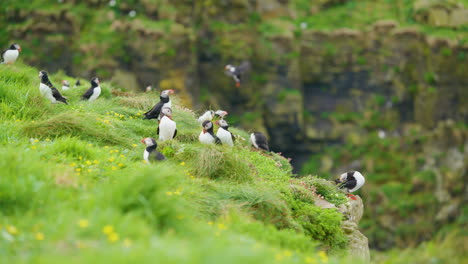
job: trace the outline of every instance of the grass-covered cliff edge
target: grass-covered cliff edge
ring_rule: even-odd
[[[177,263],[183,262],[210,263],[251,261],[256,263],[289,262],[323,263],[329,261],[328,255],[342,255],[349,242],[342,227],[343,215],[335,209],[323,209],[314,205],[314,201],[322,197],[338,206],[347,202],[347,198],[326,182],[312,177],[292,180],[291,167],[287,159],[275,153],[267,154],[252,150],[246,141],[238,140],[235,147],[200,145],[197,140],[200,129],[193,112],[179,104],[175,98],[174,118],[178,125],[178,139],[160,144],[159,149],[168,157],[168,161],[146,165],[142,159],[143,146],[139,141],[144,137],[155,136],[157,122],[141,119],[143,111],[159,100],[157,93],[137,95],[123,92],[104,83],[102,96],[93,103],[77,100],[87,85],[63,93],[71,100],[69,105],[51,104],[39,95],[37,69],[17,64],[0,67],[0,119],[2,123],[0,134],[0,259],[2,263],[52,263],[64,261],[87,262],[100,260],[152,262]],[[61,74],[51,75],[51,81],[57,85],[62,78],[71,79]],[[239,137],[247,138],[248,134],[242,130],[232,129]]]

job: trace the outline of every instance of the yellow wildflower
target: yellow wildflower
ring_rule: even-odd
[[[31,150],[32,149],[34,150],[38,148],[35,146],[31,146]]]
[[[166,192],[166,195],[170,196],[174,193],[171,192]]]
[[[87,169],[87,172],[91,172],[93,170],[91,169]]]
[[[75,170],[76,172],[80,172],[81,170],[81,168],[76,168]]]
[[[77,223],[80,228],[85,228],[89,226],[89,221],[86,219],[81,219],[77,222],[79,223]]]
[[[10,234],[14,235],[18,234],[18,231],[16,227],[11,225],[8,225],[6,229]]]
[[[185,162],[181,162],[180,165],[183,166],[185,165]]]
[[[219,223],[218,225],[218,229],[222,230],[226,230],[227,228],[223,223]]]
[[[316,259],[310,257],[306,257],[305,261],[307,262],[305,263],[312,264],[316,264],[317,263]]]
[[[70,164],[71,167],[73,167],[77,165],[74,161],[73,163]]]
[[[82,160],[82,156],[79,156],[79,160]]]
[[[327,263],[328,261],[328,257],[325,251],[319,251],[318,254],[322,262],[323,262]]]
[[[103,227],[102,232],[105,234],[109,235],[113,233],[114,233],[114,229],[112,225],[107,225]]]
[[[45,141],[48,142],[51,140],[48,138],[47,137]]]
[[[209,220],[208,225],[213,225],[213,223],[214,222],[210,221]]]
[[[292,255],[292,252],[288,250],[285,250],[284,252],[284,256],[289,257],[293,256]]]
[[[110,147],[108,146],[104,146],[104,149],[108,149]]]
[[[94,160],[93,163],[95,164],[99,164],[99,161],[98,160]]]
[[[142,114],[139,112],[135,115],[140,116]]]
[[[115,242],[119,240],[119,235],[116,233],[112,233],[108,235],[108,240],[111,242]]]
[[[117,167],[113,166],[110,168],[115,171],[115,170],[119,169]]]
[[[94,145],[92,144],[88,144],[89,147],[92,147]]]
[[[121,158],[125,158],[125,155],[121,154],[119,157]]]
[[[112,157],[108,159],[110,160],[108,161],[112,162],[116,159],[113,157]]]
[[[38,231],[35,235],[35,239],[41,241],[45,239],[43,238],[45,238],[43,233],[39,232]]]
[[[132,144],[133,147],[137,147],[137,144]]]
[[[92,162],[88,160],[86,162],[87,165],[92,165]]]
[[[40,141],[38,139],[34,139],[34,143],[38,143]]]
[[[118,165],[119,167],[123,167],[125,165],[123,163],[119,163]]]

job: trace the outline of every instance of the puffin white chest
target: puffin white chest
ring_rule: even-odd
[[[250,137],[251,142],[254,146],[254,147],[258,149],[259,147],[257,144],[256,139],[254,133],[252,133]]]
[[[4,53],[3,57],[4,59],[4,63],[8,64],[11,63],[15,62],[19,55],[19,51],[17,50],[8,50]]]
[[[150,163],[149,159],[149,155],[150,153],[145,149],[143,156],[143,159],[148,163]]]
[[[89,99],[89,101],[93,101],[97,99],[101,93],[101,89],[100,86],[98,86],[93,89],[93,93]]]
[[[176,122],[175,122],[166,116],[163,116],[159,124],[159,140],[162,141],[169,140],[173,139],[176,128]]]
[[[225,145],[233,146],[233,142],[231,133],[223,128],[221,127],[220,127],[217,132],[216,136],[221,140],[222,144],[227,144]]]
[[[49,100],[53,103],[55,103],[57,102],[55,98],[53,97],[51,88],[46,85],[42,83],[40,83],[40,87],[39,88],[41,95],[48,99]]]
[[[199,136],[199,141],[204,144],[213,144],[215,143],[215,139],[214,138],[210,133],[206,132],[205,133],[202,131]]]
[[[67,86],[63,85],[62,88],[63,91],[65,91],[69,90],[69,86]]]

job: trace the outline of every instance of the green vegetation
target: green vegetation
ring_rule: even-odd
[[[76,88],[63,92],[70,100],[70,105],[50,104],[39,95],[37,74],[38,70],[21,64],[0,67],[0,100],[2,128],[0,132],[0,216],[0,262],[59,262],[72,256],[74,262],[113,260],[123,262],[128,260],[202,263],[209,261],[225,261],[236,263],[246,260],[262,263],[277,261],[288,263],[323,263],[329,261],[325,252],[338,253],[347,247],[347,239],[341,227],[342,215],[334,209],[322,209],[314,205],[314,199],[323,199],[340,204],[346,201],[343,194],[324,181],[311,177],[300,180],[291,180],[291,166],[286,159],[276,153],[268,154],[251,150],[246,140],[248,136],[244,131],[233,129],[241,137],[234,148],[201,145],[197,142],[198,124],[192,112],[179,106],[175,107],[175,119],[179,125],[178,140],[160,143],[159,149],[169,157],[168,161],[155,164],[145,164],[142,159],[143,145],[139,143],[140,138],[155,135],[155,122],[141,120],[142,112],[158,99],[155,95],[141,95],[111,96],[117,89],[105,83],[103,97],[92,103],[77,100],[85,88]],[[310,199],[304,199],[295,194],[290,185],[304,183],[311,192],[304,192]],[[51,77],[52,82],[58,85],[60,80],[67,77],[60,73]]]

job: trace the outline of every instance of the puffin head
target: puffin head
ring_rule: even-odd
[[[228,71],[232,69],[233,67],[233,66],[229,64],[225,66],[225,70]]]
[[[227,128],[228,126],[228,124],[226,120],[222,119],[217,121],[216,120],[215,124],[223,128]]]
[[[224,118],[227,114],[228,116],[228,112],[226,111],[221,110],[217,110],[215,113],[215,115],[220,116],[218,117]]]
[[[67,80],[63,80],[62,83],[62,85],[67,86],[69,86],[69,82]]]
[[[152,90],[152,86],[150,85],[148,85],[145,90],[146,92],[150,92]]]
[[[95,87],[99,86],[100,82],[98,78],[99,77],[96,77],[92,78],[90,82],[91,82],[92,86]]]
[[[149,147],[149,146],[153,146],[155,145],[157,146],[156,140],[153,138],[144,138],[141,140],[141,144],[142,143]]]
[[[44,76],[47,77],[48,75],[46,71],[40,71],[38,76],[40,77],[38,78],[43,78]]]
[[[213,125],[211,121],[207,120],[205,120],[202,124],[203,129],[203,133],[205,133],[209,130],[213,128]]]
[[[10,47],[10,49],[14,49],[19,51],[20,53],[22,51],[20,45],[16,43],[12,44]]]
[[[160,94],[160,96],[165,98],[169,97],[169,95],[174,93],[174,90],[172,89],[168,89],[170,90],[163,90]]]
[[[164,115],[169,116],[167,117],[172,118],[172,109],[169,107],[164,107],[161,109],[161,113]]]

